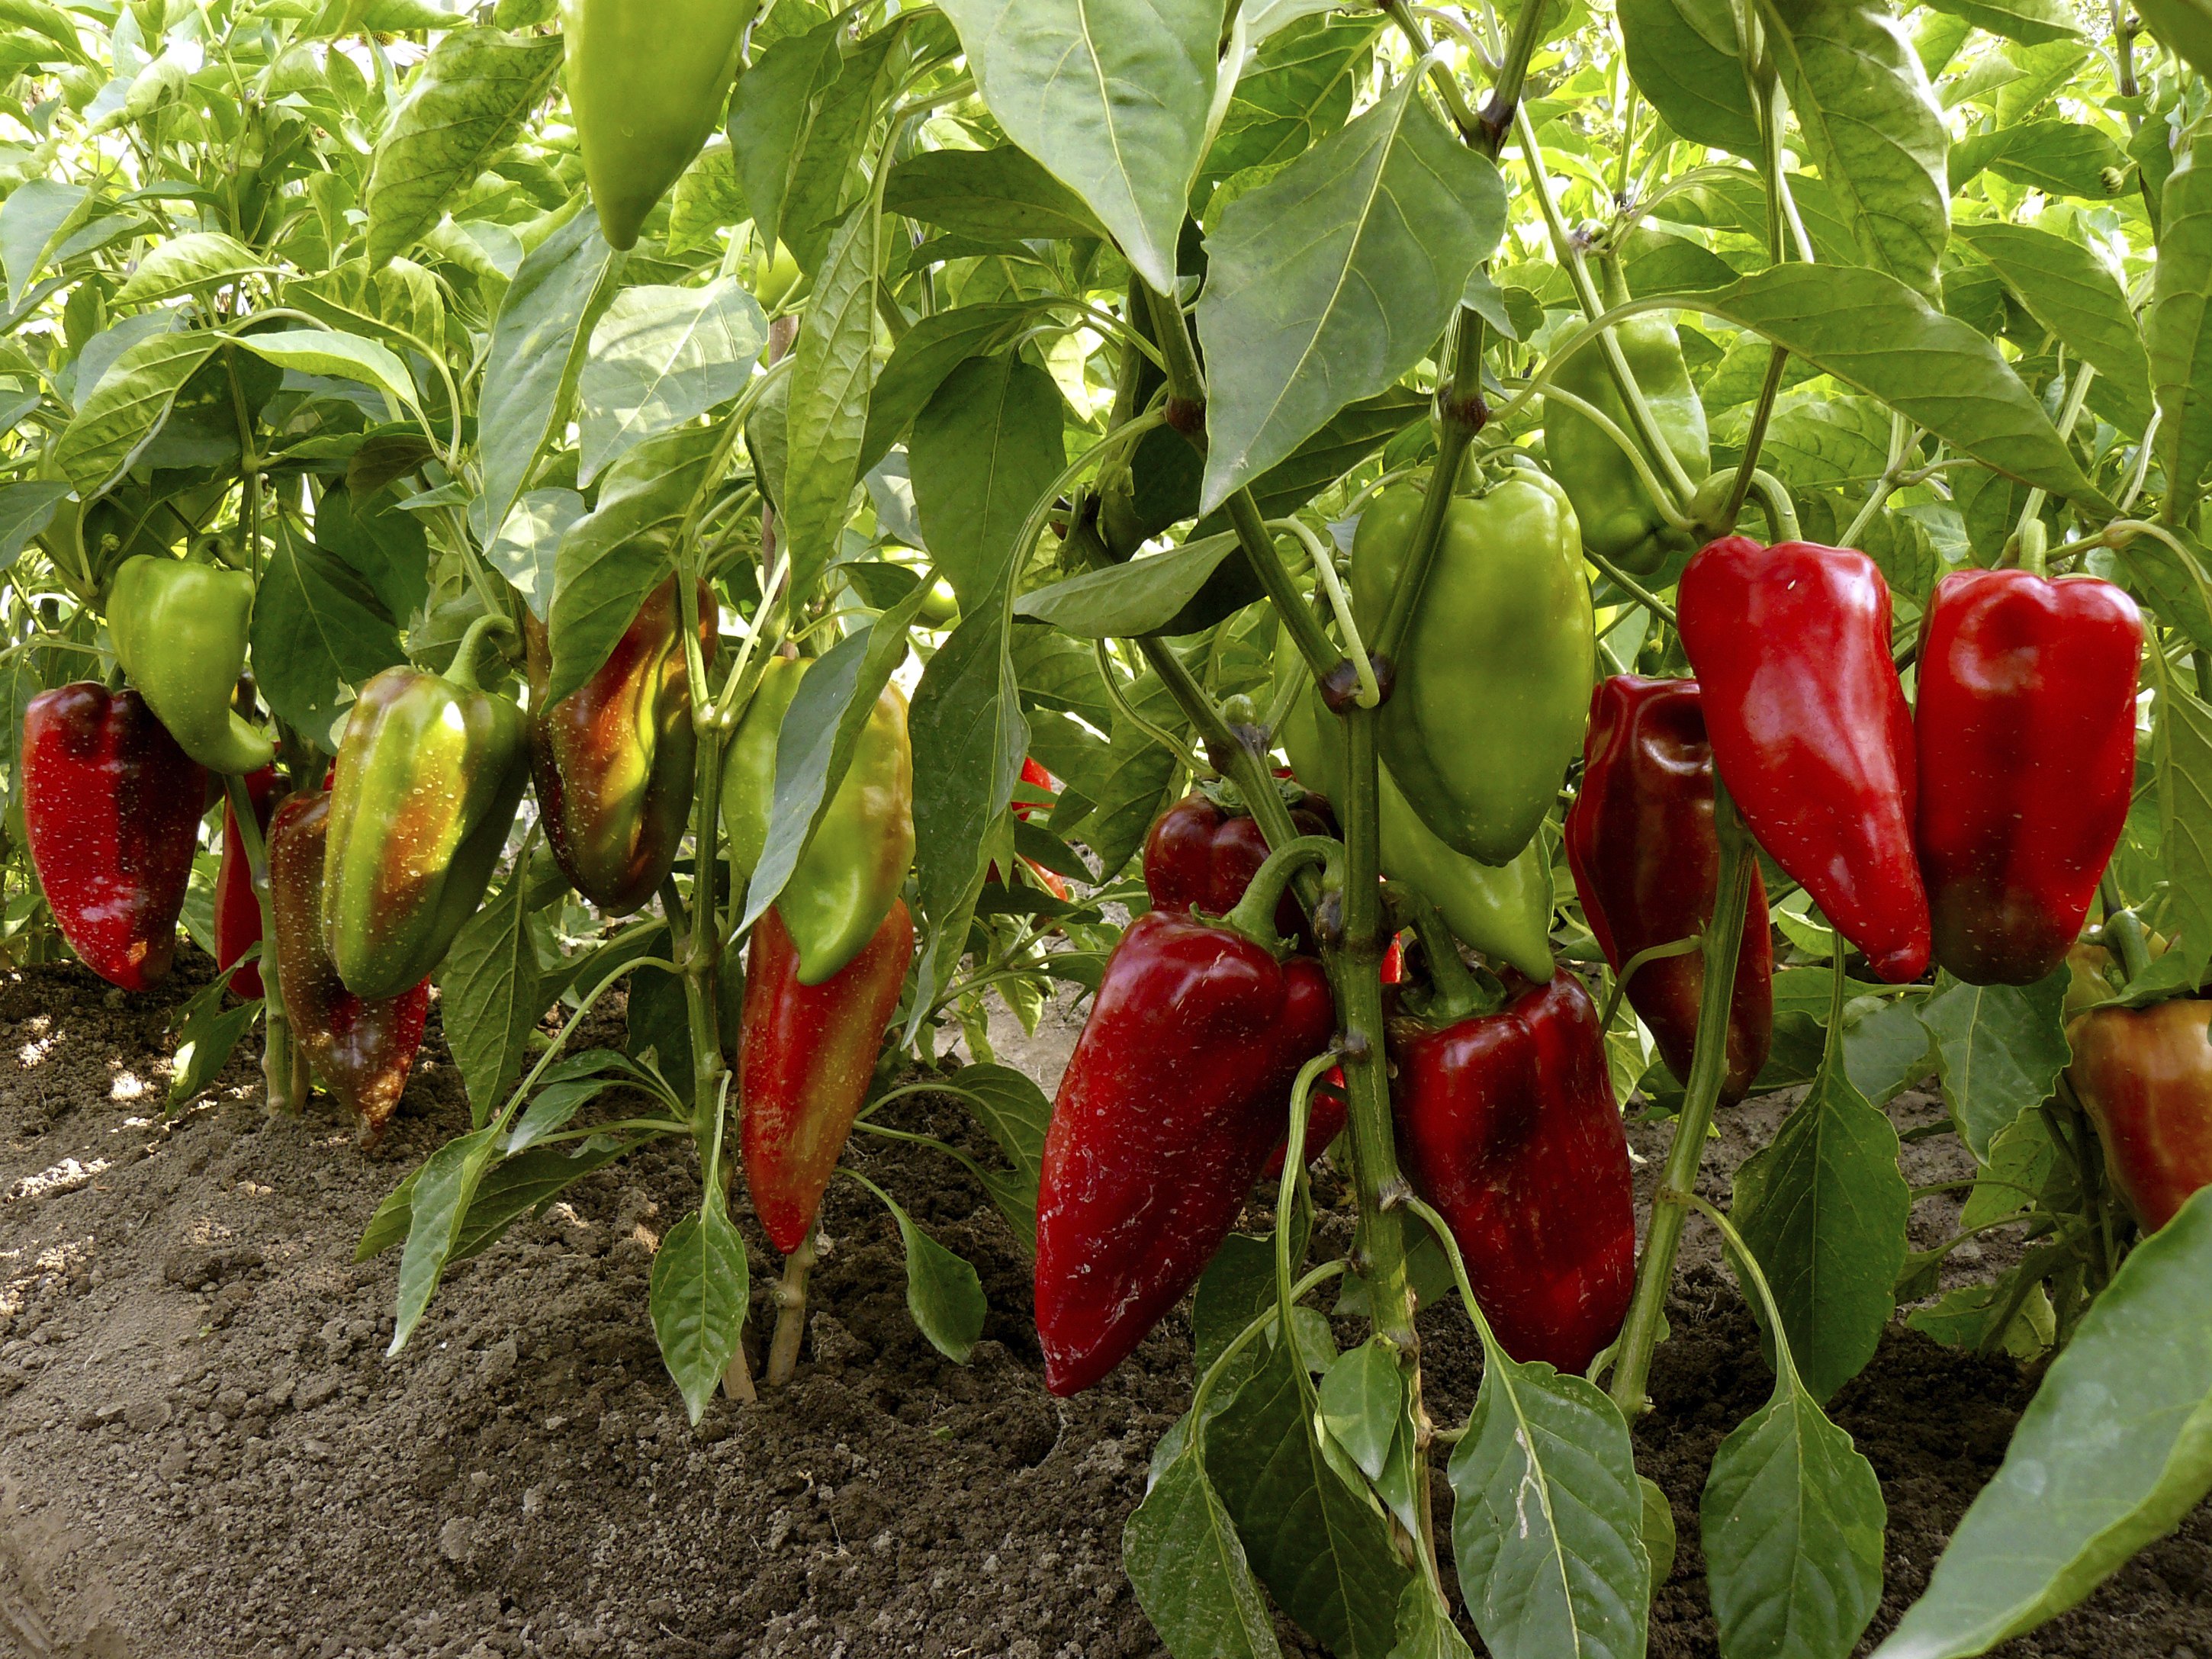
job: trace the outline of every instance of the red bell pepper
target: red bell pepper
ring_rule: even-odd
[[[1616,975],[1638,953],[1698,934],[1712,920],[1718,882],[1719,846],[1715,829],[1711,754],[1697,681],[1618,676],[1601,682],[1593,693],[1580,791],[1565,819],[1565,844],[1586,921]],[[1728,1062],[1720,1098],[1729,1103],[1743,1098],[1770,1052],[1773,1021],[1771,935],[1762,878],[1753,866],[1728,1030]],[[1701,952],[1690,951],[1647,960],[1626,980],[1625,995],[1652,1032],[1665,1062],[1678,1079],[1688,1079],[1705,975]]]
[[[253,890],[250,861],[234,811],[226,799],[223,842],[215,896],[214,936],[218,969],[227,971],[261,939],[262,917],[258,896]],[[275,802],[276,775],[272,765],[246,775],[244,779],[259,828],[265,840]],[[229,990],[243,1000],[260,998],[264,990],[258,963],[248,963],[230,977]]]
[[[1218,923],[1161,908],[1137,919],[1115,947],[1059,1089],[1042,1152],[1035,1309],[1049,1391],[1064,1397],[1082,1391],[1110,1372],[1193,1286],[1234,1223],[1264,1162],[1285,1136],[1286,1094],[1300,1066],[1327,1046],[1336,1024],[1333,999],[1320,963],[1308,957],[1281,957],[1269,944],[1280,884],[1272,877],[1256,882],[1231,915]]]
[[[1072,894],[1066,880],[1055,872],[1025,856],[1020,860],[1049,896],[1065,903]],[[1021,783],[1048,794],[1057,794],[1060,787],[1057,780],[1032,757],[1025,757],[1021,772]],[[1045,804],[1017,797],[1011,808],[1014,817],[1026,822],[1038,811],[1048,810]],[[995,884],[1003,881],[999,865],[994,860],[989,866],[986,880]]]
[[[2068,1027],[2073,1057],[2066,1073],[2100,1135],[2111,1176],[2146,1232],[2164,1226],[2197,1190],[2212,1182],[2212,1000],[2173,1000],[2145,1008],[2104,1007],[2078,1017]]]
[[[805,1240],[860,1109],[913,956],[915,936],[904,901],[896,900],[870,941],[842,969],[817,986],[800,984],[799,953],[778,912],[773,906],[753,927],[744,989],[738,1066],[743,1158],[755,1210],[775,1249],[788,1255]]]
[[[2129,811],[2135,772],[2135,702],[2143,634],[2138,606],[2118,586],[2092,577],[2048,580],[2027,569],[1978,569],[1948,574],[1938,580],[1922,629],[1917,714],[1919,861],[1930,902],[1936,961],[1958,978],[1974,984],[2028,984],[2056,970],[2079,931]]]
[[[1692,558],[1678,588],[1681,640],[1703,692],[1704,711],[1716,764],[1754,836],[1887,981],[1917,979],[1926,969],[1931,947],[1928,903],[1913,847],[1915,765],[1911,719],[1892,660],[1890,591],[1875,563],[1861,551],[1794,542],[1765,547],[1740,535],[1713,542]]]
[[[394,998],[372,1000],[358,997],[343,984],[325,944],[320,916],[331,794],[318,792],[292,795],[277,805],[268,829],[267,850],[276,939],[276,956],[284,1007],[295,1036],[304,1048],[313,1075],[360,1121],[362,1145],[373,1146],[396,1111],[424,1033],[429,996],[428,979]]]
[[[92,970],[125,990],[143,991],[164,977],[173,958],[178,921],[188,887],[205,795],[205,772],[179,745],[135,690],[112,692],[97,683],[79,682],[42,693],[26,708],[21,755],[27,836],[33,866],[50,909],[69,944]]]
[[[1433,1022],[1401,1016],[1389,1028],[1399,1141],[1408,1181],[1440,1212],[1460,1245],[1478,1301],[1501,1343],[1517,1361],[1546,1361],[1564,1372],[1582,1372],[1618,1332],[1629,1305],[1634,1275],[1635,1234],[1629,1146],[1609,1079],[1597,1012],[1578,981],[1563,968],[1543,987],[1511,975],[1510,1004],[1501,1012]]]
[[[1193,793],[1164,811],[1151,826],[1143,850],[1142,870],[1147,890],[1155,908],[1185,912],[1195,907],[1216,915],[1226,915],[1239,901],[1271,850],[1256,820],[1245,811],[1226,808],[1204,793]],[[1337,832],[1334,816],[1325,798],[1310,793],[1291,813],[1297,835],[1333,836]],[[1309,951],[1316,948],[1308,921],[1296,898],[1286,892],[1277,907],[1276,925],[1282,936],[1296,939]]]

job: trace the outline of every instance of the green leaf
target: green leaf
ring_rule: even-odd
[[[149,251],[109,302],[112,305],[148,305],[198,288],[216,286],[234,282],[241,276],[276,269],[231,236],[220,232],[191,232],[157,244]]]
[[[1678,1551],[1678,1537],[1670,1500],[1665,1492],[1648,1476],[1638,1475],[1644,1499],[1643,1537],[1650,1565],[1654,1593],[1669,1579]]]
[[[167,1097],[167,1109],[173,1111],[212,1085],[234,1051],[237,1044],[261,1012],[259,999],[225,1006],[232,1000],[227,988],[229,975],[211,982],[186,1002],[174,1024],[177,1044],[173,1056],[174,1073]]]
[[[2022,1266],[1990,1284],[1970,1284],[1953,1290],[1930,1306],[1914,1310],[1906,1319],[1907,1327],[1949,1346],[1978,1352],[1990,1346],[1990,1326],[2009,1301],[2014,1274],[2028,1271]],[[2023,1363],[2037,1359],[2052,1346],[2056,1333],[2055,1312],[2045,1288],[2038,1283],[2021,1304],[1996,1346]]]
[[[902,58],[894,55],[913,15],[897,15],[849,46],[836,75],[817,94],[804,144],[795,157],[777,231],[804,270],[817,270],[836,228],[855,199],[852,189],[861,150],[870,143],[879,107],[894,88]]]
[[[371,265],[380,265],[411,246],[435,225],[451,200],[515,142],[529,113],[550,89],[563,58],[559,36],[519,36],[486,27],[453,29],[441,36],[410,80],[377,143],[363,198],[368,218],[367,252]]]
[[[1206,1475],[1200,1449],[1186,1442],[1180,1452],[1154,1474],[1143,1501],[1124,1526],[1122,1564],[1141,1607],[1168,1650],[1178,1659],[1279,1659],[1281,1651],[1233,1522]]]
[[[317,738],[327,732],[349,697],[349,690],[404,659],[397,628],[372,587],[349,562],[300,537],[290,521],[279,519],[257,594],[250,629],[256,685],[284,722]]]
[[[1341,1354],[1325,1375],[1319,1388],[1319,1415],[1322,1425],[1370,1481],[1381,1476],[1406,1411],[1406,1389],[1394,1347],[1372,1336],[1366,1342]]]
[[[1174,291],[1176,249],[1189,190],[1205,146],[1222,33],[1222,7],[1214,2],[1167,6],[1156,0],[950,0],[944,10],[956,27],[984,102],[1007,135],[1075,192],[1118,242],[1133,270],[1158,293]]]
[[[649,1286],[649,1310],[664,1362],[684,1399],[692,1425],[698,1425],[738,1346],[749,1303],[748,1261],[743,1240],[724,1210],[718,1187],[714,1188],[701,1211],[683,1218],[668,1231],[653,1258]]]
[[[1965,1659],[2075,1606],[2136,1551],[2172,1530],[2212,1486],[2212,1197],[2199,1192],[2170,1224],[2142,1243],[2128,1257],[2049,1370],[2014,1434],[2002,1466],[1960,1522],[1923,1595],[1876,1652],[1880,1659]]]
[[[1991,264],[2033,316],[2079,357],[2091,364],[2118,395],[2136,434],[2144,430],[2151,410],[2149,370],[2142,337],[2118,278],[2085,245],[2033,227],[1989,222],[1958,227],[1954,234]]]
[[[939,1352],[957,1364],[967,1364],[981,1335],[988,1309],[979,1278],[970,1263],[936,1243],[914,1222],[909,1215],[874,1182],[855,1176],[887,1206],[900,1230],[908,1271],[907,1306],[917,1328]]]
[[[1206,465],[1200,510],[1210,513],[1236,489],[1289,456],[1349,402],[1383,392],[1434,348],[1478,264],[1495,246],[1506,216],[1504,188],[1493,165],[1450,136],[1418,97],[1410,76],[1352,123],[1297,158],[1266,184],[1236,198],[1207,240],[1211,270],[1197,314],[1209,370]]]
[[[1755,160],[1761,155],[1760,125],[1741,59],[1741,48],[1732,10],[1723,0],[1620,0],[1617,11],[1628,68],[1634,82],[1673,129],[1685,138]]]
[[[2154,34],[2202,75],[2212,77],[2212,8],[2203,0],[2150,0],[2136,8]]]
[[[237,344],[278,367],[307,374],[356,380],[384,392],[404,406],[413,406],[416,396],[411,378],[401,360],[386,347],[354,335],[328,330],[302,329],[237,336]]]
[[[485,549],[485,559],[516,587],[534,615],[544,622],[550,613],[559,548],[568,530],[586,511],[584,498],[574,490],[555,488],[528,490],[515,501],[497,535]]]
[[[619,1144],[583,1150],[563,1146],[537,1146],[495,1164],[478,1184],[448,1261],[450,1265],[478,1255],[495,1243],[512,1223],[527,1211],[543,1212],[562,1190],[630,1151],[629,1145]]]
[[[1994,34],[2031,46],[2075,37],[2078,31],[2072,17],[2059,0],[1929,0],[1931,9],[1953,15]]]
[[[862,473],[875,468],[951,374],[968,359],[1006,350],[1036,316],[1036,307],[1024,303],[994,303],[963,307],[921,319],[901,337],[874,387],[857,467]]]
[[[1256,60],[1239,79],[1203,171],[1209,177],[1222,178],[1249,168],[1279,167],[1342,125],[1368,72],[1380,19],[1324,16],[1302,20],[1274,34],[1261,46]]]
[[[2161,856],[2170,888],[2170,914],[2178,937],[2167,957],[2179,958],[2177,989],[2194,989],[2212,957],[2212,708],[2172,683],[2171,675],[2158,696],[2158,775]]]
[[[1239,544],[1233,532],[1224,532],[1156,554],[1135,557],[1121,564],[1085,573],[1022,596],[1016,603],[1015,614],[1051,624],[1079,638],[1130,637],[1157,633],[1181,615],[1224,560],[1237,555]]]
[[[2053,1212],[2078,1212],[2081,1206],[2079,1182],[2070,1155],[2054,1140],[2046,1113],[2039,1110],[2026,1112],[1992,1138],[1988,1156],[1978,1172],[1981,1178],[1969,1194],[1957,1224],[1963,1233],[2010,1217],[2039,1202]]]
[[[2172,500],[2182,510],[2167,517],[2186,523],[2212,461],[2212,170],[2198,163],[2193,149],[2190,157],[2174,168],[2162,192],[2162,219],[2148,330],[2150,364],[2161,421],[2157,447]]]
[[[580,480],[586,485],[612,460],[641,440],[687,423],[743,392],[767,335],[767,320],[756,300],[726,276],[698,289],[648,285],[624,289],[617,294],[592,331],[591,347],[580,376]]]
[[[531,1035],[557,994],[541,966],[531,915],[525,906],[525,872],[518,866],[498,891],[464,926],[435,974],[447,1039],[469,1096],[472,1121],[479,1127],[489,1121],[529,1060]]]
[[[184,386],[223,342],[222,337],[207,330],[152,335],[129,346],[100,379],[57,441],[52,454],[57,465],[86,501],[108,489],[145,449],[160,429]]]
[[[391,494],[374,485],[363,491],[349,486],[325,489],[316,506],[315,544],[344,562],[370,587],[384,613],[392,617],[411,617],[425,606],[428,592],[427,537],[418,520],[398,510]]]
[[[967,1100],[978,1121],[1015,1169],[1012,1192],[1025,1200],[1028,1238],[1033,1243],[1036,1196],[1041,1177],[1042,1147],[1051,1114],[1051,1103],[1031,1078],[1015,1068],[996,1064],[973,1064],[962,1068],[945,1085]]]
[[[1465,1433],[1453,1452],[1447,1475],[1454,1493],[1453,1540],[1462,1596],[1489,1652],[1497,1659],[1642,1659],[1650,1565],[1643,1541],[1644,1499],[1626,1424],[1609,1398],[1583,1377],[1559,1375],[1547,1363],[1521,1364],[1486,1341],[1482,1382]]]
[[[1986,1159],[1995,1133],[2051,1096],[2057,1076],[2070,1058],[2062,1011],[2069,973],[2064,966],[2030,987],[1974,986],[1943,978],[1936,994],[1920,1006],[1919,1018],[1936,1042],[1939,1073],[1947,1105],[1960,1133],[1978,1159]]]
[[[2110,137],[2094,127],[2053,118],[2002,126],[1962,140],[1953,147],[1948,165],[1950,186],[1954,192],[1984,169],[2051,194],[2100,201],[2119,193],[2130,158]]]
[[[1062,239],[1103,236],[1104,233],[1079,198],[1024,150],[1006,145],[982,150],[943,149],[921,151],[898,165],[885,184],[884,209],[938,228],[980,239]]]
[[[70,485],[63,479],[23,479],[0,485],[0,565],[11,564],[30,541],[47,529],[59,504],[72,493]]]
[[[1814,1399],[1826,1400],[1866,1365],[1893,1310],[1893,1287],[1905,1255],[1911,1191],[1898,1167],[1899,1136],[1887,1116],[1869,1105],[1844,1073],[1837,1044],[1803,1101],[1792,1111],[1770,1144],[1741,1165],[1735,1177],[1734,1219],[1773,1288],[1791,1353]]]
[[[455,1138],[434,1152],[414,1177],[410,1200],[410,1224],[399,1270],[394,1333],[386,1358],[401,1351],[428,1305],[455,1245],[476,1188],[497,1152],[493,1128],[487,1127]]]
[[[34,277],[62,241],[88,221],[97,205],[92,193],[84,187],[34,177],[19,185],[0,204],[0,270],[5,270],[9,310],[19,309]]]
[[[916,418],[908,446],[909,465],[921,527],[938,570],[951,582],[965,611],[977,605],[1012,576],[1017,532],[1067,464],[1062,434],[1065,401],[1049,373],[1009,356],[971,358],[952,372]]]
[[[836,551],[853,488],[859,479],[858,456],[866,425],[872,375],[880,216],[872,194],[853,210],[831,240],[794,349],[786,420],[787,454],[784,487],[781,499],[791,564],[791,592],[806,596]]]
[[[719,135],[710,140],[693,165],[678,179],[672,199],[667,242],[672,255],[719,249],[718,231],[746,220],[750,210],[737,170],[735,155],[728,142]]]
[[[757,231],[770,245],[779,235],[792,170],[805,143],[816,94],[836,79],[841,64],[838,24],[825,21],[805,33],[772,41],[738,79],[731,100],[727,128],[738,172]]]

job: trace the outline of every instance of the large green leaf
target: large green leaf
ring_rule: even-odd
[[[2071,37],[2077,33],[2077,26],[2061,0],[1930,0],[1930,9],[1950,14],[1991,33],[2032,46]]]
[[[872,469],[896,441],[950,374],[969,358],[1005,351],[1036,318],[1033,307],[1015,301],[966,306],[920,319],[900,337],[872,390],[863,442],[855,465],[862,472]]]
[[[2115,195],[2124,187],[2128,158],[2112,137],[2093,126],[2057,119],[2045,119],[2000,126],[1963,140],[1954,146],[1948,164],[1950,187],[1954,192],[1984,169],[2050,193],[2099,201]]]
[[[1121,564],[1081,574],[1025,595],[1017,603],[1016,614],[1050,623],[1080,638],[1102,639],[1151,635],[1170,624],[1206,584],[1223,561],[1238,556],[1238,544],[1233,533],[1221,532],[1158,554],[1136,557]]]
[[[1761,154],[1759,117],[1742,65],[1735,15],[1724,0],[1620,0],[1617,14],[1632,78],[1671,127],[1686,138],[1755,160]]]
[[[747,1309],[749,1278],[745,1245],[725,1211],[719,1188],[709,1188],[702,1209],[678,1221],[664,1237],[653,1261],[648,1295],[649,1310],[665,1364],[684,1395],[691,1423],[699,1423],[738,1346]]]
[[[399,1270],[394,1334],[386,1357],[401,1351],[426,1310],[455,1248],[478,1183],[499,1154],[494,1129],[485,1127],[452,1139],[434,1152],[412,1179],[410,1198],[410,1223]]]
[[[886,183],[884,209],[935,227],[979,239],[1096,237],[1103,234],[1081,200],[1026,153],[1010,144],[983,150],[940,149],[919,153],[898,166]]]
[[[611,459],[642,439],[690,422],[742,392],[766,337],[767,322],[756,300],[726,276],[698,289],[644,284],[617,292],[596,325],[579,381],[580,482],[588,484]]]
[[[1209,176],[1223,177],[1247,168],[1279,166],[1342,125],[1367,73],[1379,19],[1324,17],[1304,19],[1275,34],[1262,46],[1253,65],[1239,79],[1204,169]]]
[[[2193,149],[2190,157],[2172,171],[2162,195],[2162,218],[2148,329],[2150,366],[2161,419],[2158,450],[2167,475],[2167,487],[2182,510],[2170,516],[2186,523],[2212,459],[2212,169],[2199,163]]]
[[[866,427],[872,375],[880,214],[873,194],[856,206],[832,239],[795,347],[787,405],[785,479],[781,500],[795,595],[805,596],[836,552],[853,489],[859,478],[858,456]]]
[[[1919,1018],[1936,1042],[1943,1093],[1955,1125],[1978,1159],[1985,1159],[1996,1133],[2050,1097],[2057,1074],[2070,1057],[2062,1012],[2069,972],[2065,967],[2029,987],[1976,986],[1943,978],[1936,994],[1920,1006]]]
[[[126,348],[91,390],[54,447],[53,459],[82,499],[88,501],[108,488],[155,437],[185,384],[222,343],[222,337],[210,331],[152,334]]]
[[[2033,227],[1989,222],[1956,227],[1954,234],[1993,266],[2033,316],[2080,358],[2095,367],[2102,382],[2114,389],[2136,433],[2143,431],[2152,410],[2149,368],[2141,335],[2117,277],[2101,260],[2079,242]]]
[[[842,64],[838,24],[826,20],[804,33],[770,42],[738,80],[731,100],[727,127],[738,174],[757,229],[771,244],[779,235],[792,173],[805,146],[817,94],[836,80]]]
[[[2206,0],[2147,0],[2136,9],[2156,36],[2202,75],[2212,77],[2212,4]]]
[[[915,419],[908,448],[909,466],[922,532],[938,570],[951,582],[964,608],[973,608],[1011,577],[1016,534],[1067,464],[1063,437],[1064,401],[1050,374],[1010,355],[971,358],[953,371]]]
[[[1181,1452],[1154,1474],[1143,1500],[1124,1527],[1122,1563],[1139,1604],[1175,1659],[1278,1659],[1281,1650],[1234,1524],[1208,1478],[1199,1449],[1186,1442]]]
[[[353,690],[380,672],[405,660],[393,617],[358,569],[330,550],[304,540],[287,521],[280,520],[258,591],[250,629],[256,684],[280,718],[326,748],[332,723]]]
[[[526,907],[526,872],[518,866],[498,891],[465,923],[435,973],[446,1037],[469,1097],[472,1120],[478,1127],[489,1122],[530,1060],[530,1037],[558,992],[540,958],[552,949],[550,927]]]

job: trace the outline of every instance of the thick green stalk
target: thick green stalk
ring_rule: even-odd
[[[293,1042],[277,967],[273,897],[265,842],[244,777],[228,774],[223,782],[230,813],[237,823],[260,917],[262,949],[258,968],[263,983],[264,1046],[263,1063],[266,1109],[271,1113],[301,1109],[311,1085],[300,1075],[305,1061]]]
[[[1448,376],[1439,383],[1434,398],[1439,452],[1389,608],[1368,648],[1376,656],[1393,657],[1402,643],[1441,539],[1444,520],[1467,451],[1486,420],[1487,411],[1480,395],[1480,375],[1485,329],[1479,315],[1462,307],[1454,319]]]

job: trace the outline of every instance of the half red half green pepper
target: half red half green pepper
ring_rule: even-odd
[[[2185,997],[2142,1008],[2103,1007],[2075,1018],[2067,1028],[2073,1056],[2066,1074],[2100,1136],[2109,1174],[2146,1232],[2164,1226],[2197,1190],[2212,1182],[2212,1000]]]
[[[253,888],[250,861],[234,807],[226,800],[224,811],[224,833],[216,891],[214,927],[217,969],[227,971],[262,939],[262,916],[259,898]],[[258,826],[265,839],[275,803],[276,777],[274,767],[265,767],[246,775],[245,781]],[[258,963],[247,963],[231,977],[228,988],[241,1000],[253,1000],[263,995],[263,983]]]
[[[188,888],[205,792],[205,776],[135,690],[112,693],[97,683],[79,682],[40,694],[27,706],[21,754],[26,832],[32,860],[49,908],[72,949],[96,974],[128,991],[145,990],[165,976],[173,958],[177,923]]]

